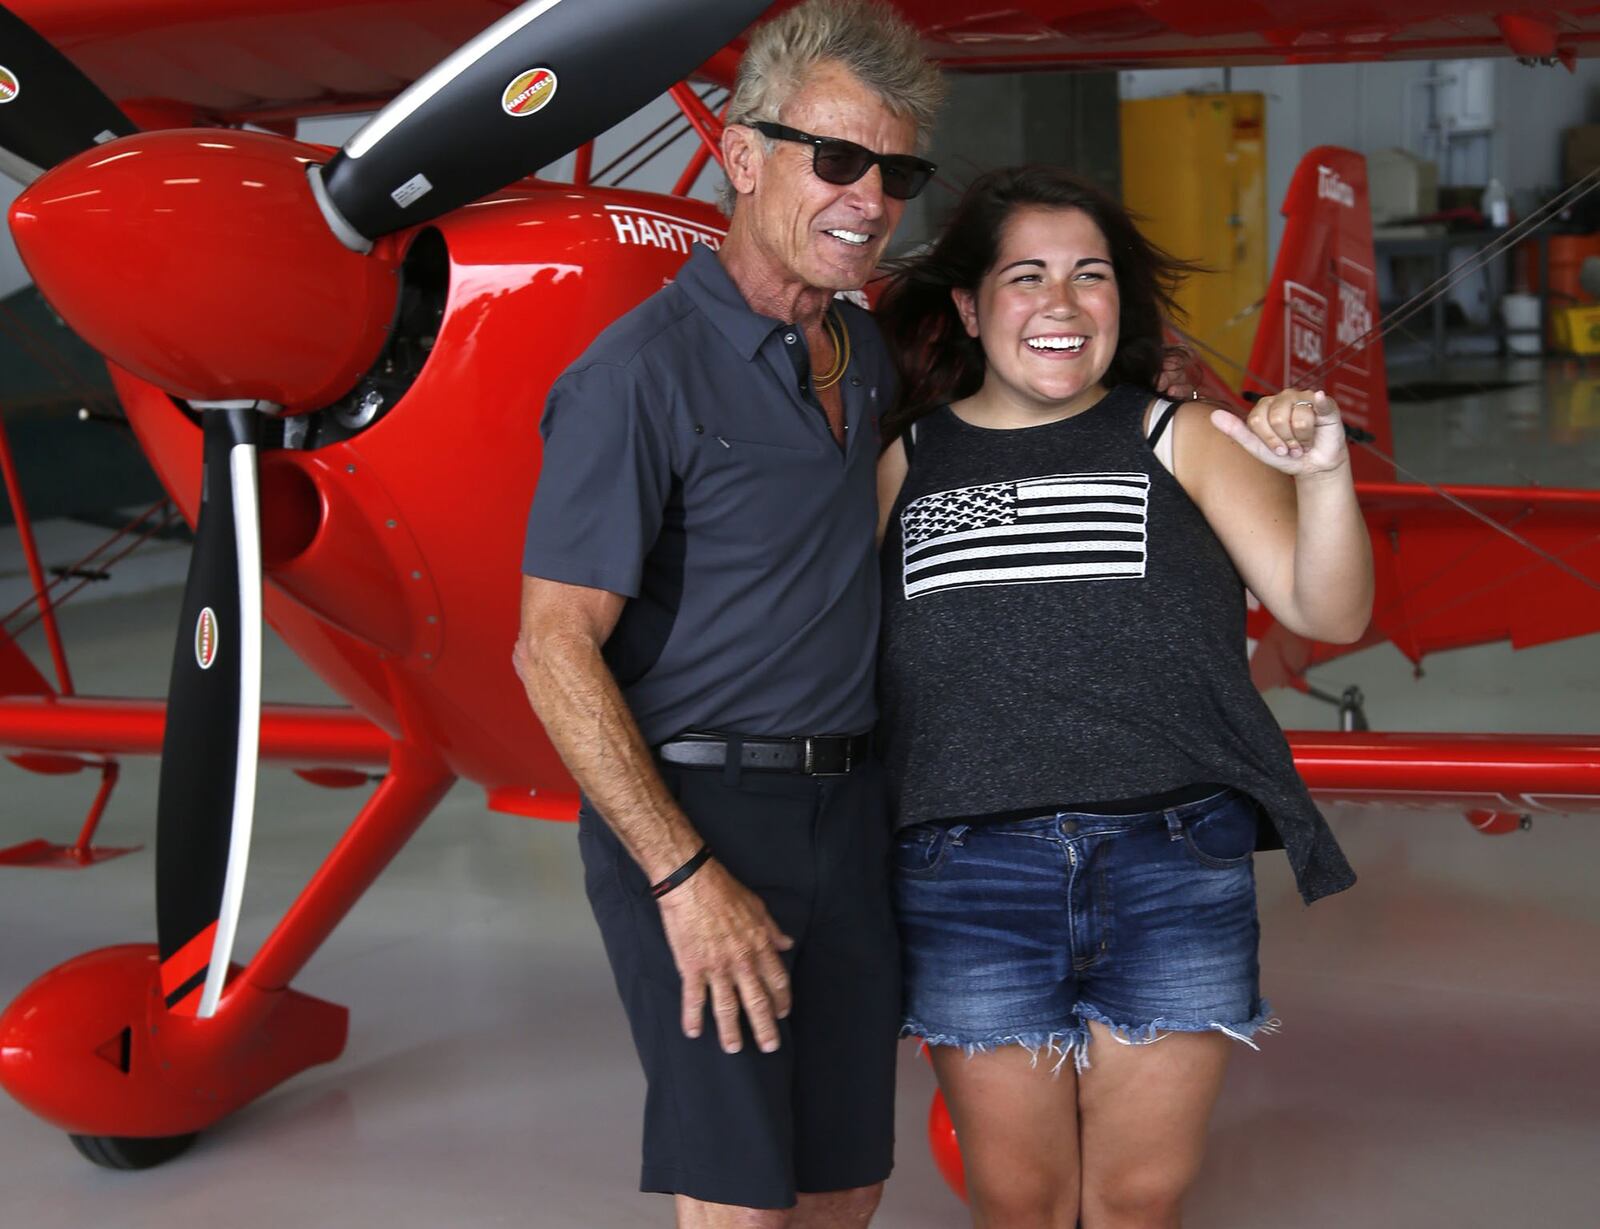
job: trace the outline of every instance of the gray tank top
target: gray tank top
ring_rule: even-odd
[[[919,420],[907,476],[893,510],[883,550],[883,637],[879,671],[883,747],[895,794],[897,824],[1051,812],[1085,799],[1117,800],[1170,793],[1205,781],[1231,786],[1255,798],[1269,820],[1261,847],[1284,847],[1306,902],[1349,887],[1355,876],[1295,771],[1287,742],[1250,678],[1246,645],[1244,584],[1203,515],[1155,455],[1143,432],[1149,393],[1124,385],[1075,417],[1030,428],[999,430],[971,426],[943,407]]]

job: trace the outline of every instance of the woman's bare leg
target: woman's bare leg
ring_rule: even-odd
[[[1060,1056],[1040,1051],[1036,1065],[1028,1051],[1013,1044],[968,1057],[959,1047],[932,1046],[933,1063],[959,1138],[974,1225],[981,1229],[1075,1229],[1079,1205],[1078,1088],[1071,1057],[1053,1071]]]
[[[1089,1066],[1079,1075],[1078,1102],[1082,1163],[1082,1229],[1179,1229],[1182,1198],[1201,1168],[1209,1119],[1220,1091],[1233,1041],[1219,1033],[1170,1033],[1147,1045],[1120,1044],[1105,1026],[1090,1022]]]

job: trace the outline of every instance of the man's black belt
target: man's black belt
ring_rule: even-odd
[[[726,767],[737,749],[738,767],[747,770],[829,776],[847,774],[868,756],[871,746],[871,734],[794,737],[740,737],[724,733],[691,731],[657,746],[656,750],[662,761],[679,766],[698,767]]]

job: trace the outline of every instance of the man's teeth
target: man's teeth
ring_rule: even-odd
[[[1086,340],[1082,335],[1071,337],[1038,337],[1026,339],[1026,343],[1031,349],[1043,351],[1076,351],[1082,348]]]
[[[869,242],[870,236],[866,234],[842,229],[830,229],[825,232],[844,242],[857,246],[864,245]]]

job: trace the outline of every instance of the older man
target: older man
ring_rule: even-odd
[[[917,156],[942,90],[911,29],[889,9],[852,0],[812,0],[757,30],[742,64],[722,148],[733,199],[728,240],[718,253],[696,247],[676,281],[614,324],[554,386],[545,411],[543,471],[529,521],[518,667],[532,704],[585,794],[579,831],[589,893],[648,1080],[641,1189],[675,1193],[680,1226],[866,1225],[891,1166],[894,1065],[899,996],[896,944],[885,879],[887,836],[879,771],[869,754],[879,600],[874,545],[877,416],[894,398],[894,373],[868,315],[834,296],[865,284],[904,208],[934,170]]]

